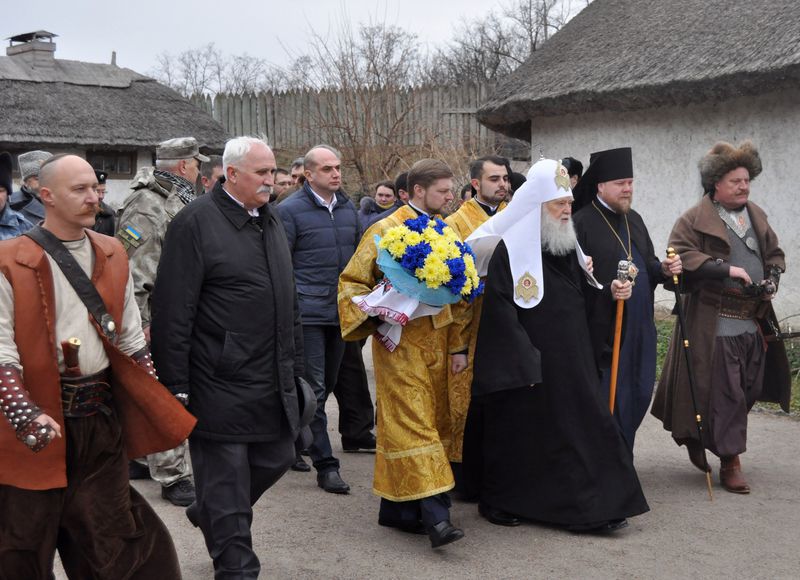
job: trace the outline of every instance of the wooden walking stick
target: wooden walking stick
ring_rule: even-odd
[[[624,300],[618,299],[616,305],[616,310],[615,327],[610,376],[609,408],[612,415],[614,414],[615,403],[621,341],[622,324],[624,311]],[[618,264],[617,279],[622,282],[628,281],[630,264],[627,260],[621,260]]]
[[[675,286],[676,310],[678,317],[679,330],[685,358],[690,394],[694,411],[697,430],[699,441],[702,451],[705,468],[706,482],[710,501],[713,501],[713,496],[711,476],[711,469],[708,463],[703,434],[703,421],[697,405],[696,394],[690,351],[689,352],[690,345],[686,328],[685,318],[679,288],[678,275],[673,273],[673,282]],[[676,254],[674,248],[670,247],[666,250],[668,258],[673,258]]]

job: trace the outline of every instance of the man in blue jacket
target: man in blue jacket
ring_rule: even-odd
[[[292,257],[303,330],[306,381],[310,383],[317,397],[317,411],[311,423],[313,442],[309,448],[309,453],[317,473],[318,485],[328,493],[348,494],[350,488],[339,475],[339,461],[333,454],[327,430],[325,404],[328,396],[334,389],[345,346],[340,331],[337,307],[338,278],[353,254],[360,238],[357,209],[341,190],[341,157],[338,151],[327,145],[316,145],[304,157],[305,182],[301,188],[280,204],[279,211],[286,233]]]
[[[33,227],[31,223],[21,214],[13,210],[8,203],[8,198],[12,193],[12,159],[9,153],[3,151],[0,155],[0,240],[10,239],[19,235],[25,232]]]

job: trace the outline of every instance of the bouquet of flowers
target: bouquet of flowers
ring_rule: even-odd
[[[369,295],[352,298],[362,310],[373,316],[380,316],[385,322],[377,330],[377,339],[392,352],[399,341],[402,328],[409,320],[422,316],[437,314],[444,305],[455,303],[462,299],[471,302],[483,292],[484,283],[479,278],[475,264],[475,256],[469,245],[461,241],[456,233],[439,218],[433,218],[423,215],[387,230],[382,238],[376,235],[375,242],[378,249],[377,263],[386,277]]]

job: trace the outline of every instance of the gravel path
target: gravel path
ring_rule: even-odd
[[[451,519],[466,531],[465,539],[440,550],[432,551],[425,536],[412,536],[377,526],[378,498],[371,493],[373,455],[342,453],[338,433],[331,431],[334,452],[342,459],[342,477],[353,487],[350,496],[336,496],[317,489],[315,475],[290,472],[256,504],[252,535],[262,566],[261,578],[689,578],[799,578],[800,569],[800,421],[765,413],[751,413],[749,450],[741,460],[753,492],[743,497],[722,491],[716,478],[719,463],[715,462],[715,502],[708,501],[704,479],[653,417],[648,415],[637,437],[636,466],[652,511],[631,520],[628,528],[612,536],[581,536],[533,525],[505,528],[492,525],[478,516],[475,504],[454,502]],[[181,509],[170,505],[160,498],[158,485],[150,481],[135,483],[170,528],[178,550],[185,580],[212,579],[213,571],[200,531],[190,526]],[[338,411],[334,400],[328,406],[331,426],[338,425]]]

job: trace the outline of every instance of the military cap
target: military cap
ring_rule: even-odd
[[[103,171],[95,170],[96,179],[97,179],[99,184],[105,184],[107,180],[108,174],[107,172]]]
[[[156,152],[156,158],[159,160],[174,160],[194,158],[201,162],[208,162],[209,158],[207,156],[200,154],[197,140],[192,137],[184,137],[171,139],[160,143],[157,147]]]
[[[18,163],[22,181],[24,181],[30,177],[38,177],[40,168],[43,162],[53,156],[52,154],[45,151],[37,150],[24,153],[18,156]]]

